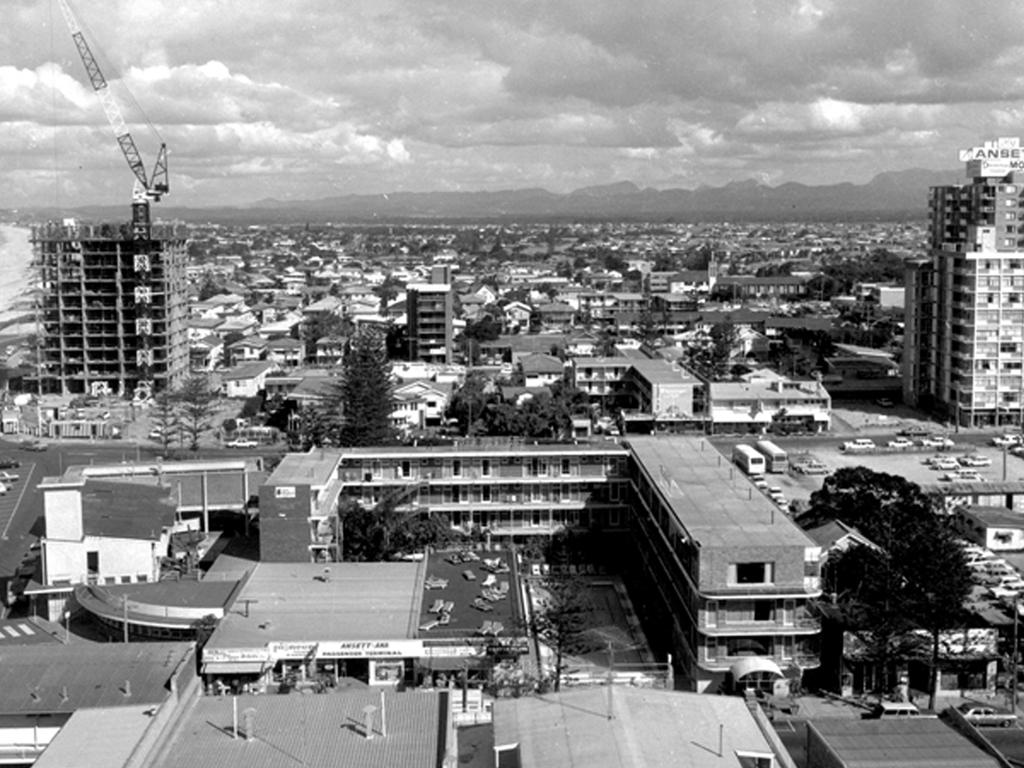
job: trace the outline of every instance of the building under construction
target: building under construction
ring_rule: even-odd
[[[188,348],[186,328],[186,239],[184,226],[147,224],[144,237],[131,225],[82,223],[67,219],[63,223],[51,222],[33,228],[34,259],[41,289],[36,302],[38,342],[38,393],[43,394],[84,394],[144,398],[155,392],[176,389],[188,372]]]

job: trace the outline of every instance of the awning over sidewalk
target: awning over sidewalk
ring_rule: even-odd
[[[261,674],[267,666],[267,662],[257,661],[237,661],[235,662],[208,662],[203,665],[202,674]]]
[[[752,656],[741,659],[733,663],[730,668],[730,672],[734,680],[738,681],[747,675],[756,672],[773,674],[781,678],[785,676],[775,661],[766,657]]]

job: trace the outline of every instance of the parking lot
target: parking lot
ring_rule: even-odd
[[[1024,459],[991,444],[991,437],[973,436],[962,438],[954,434],[952,447],[888,449],[887,443],[898,439],[896,434],[881,434],[871,438],[877,447],[876,451],[845,451],[840,447],[848,440],[838,437],[800,438],[776,438],[772,441],[787,452],[791,461],[815,460],[825,466],[824,473],[812,475],[792,471],[766,474],[762,490],[767,495],[770,488],[778,488],[787,501],[807,501],[831,473],[840,468],[862,466],[875,471],[900,476],[920,485],[942,484],[946,475],[956,469],[950,464],[943,468],[932,468],[927,462],[942,459],[948,460],[977,455],[986,466],[972,466],[982,481],[1024,481]],[[739,441],[754,445],[754,437],[744,440],[714,440],[716,446],[727,458],[731,458],[733,446]]]

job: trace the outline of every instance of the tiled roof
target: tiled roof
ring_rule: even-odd
[[[159,704],[168,697],[170,679],[177,674],[185,663],[191,664],[192,643],[169,643],[92,644],[0,646],[0,714],[14,714],[72,712],[83,707]]]

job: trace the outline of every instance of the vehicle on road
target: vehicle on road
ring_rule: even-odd
[[[962,467],[988,467],[992,465],[991,459],[985,456],[976,454],[962,457],[958,459],[958,461]]]
[[[927,428],[919,425],[911,425],[900,429],[896,435],[908,437],[925,437],[931,434]]]
[[[957,708],[967,721],[976,726],[1011,727],[1018,721],[1018,716],[1012,713],[1000,711],[990,707],[976,705],[966,701]]]
[[[859,438],[854,440],[845,442],[841,446],[841,450],[848,452],[864,452],[876,450],[876,445],[873,440],[866,438]]]
[[[0,458],[0,469],[11,469],[20,467],[20,462],[14,459],[9,457],[4,456]]]
[[[828,474],[828,467],[823,463],[816,460],[807,460],[794,465],[794,470],[800,474],[811,475]]]
[[[48,445],[37,440],[23,440],[19,445],[22,450],[34,452],[43,452],[48,449]]]
[[[891,408],[895,407],[895,403],[892,399],[883,397],[875,400],[875,404],[880,407],[885,408]]]
[[[246,449],[258,447],[259,444],[256,440],[239,438],[225,443],[225,446],[231,448],[241,448]]]
[[[898,449],[906,449],[914,447],[914,443],[910,439],[903,437],[898,437],[887,442],[887,448]]]

